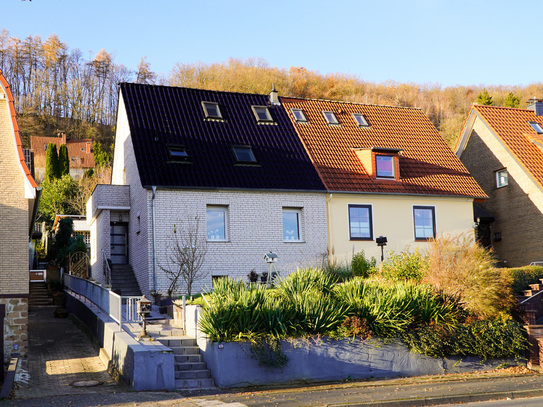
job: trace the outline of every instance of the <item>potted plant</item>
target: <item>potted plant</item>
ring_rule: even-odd
[[[257,283],[259,275],[253,268],[247,276],[249,280],[250,283]]]

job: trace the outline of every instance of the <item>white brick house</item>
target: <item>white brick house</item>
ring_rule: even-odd
[[[206,242],[207,252],[203,268],[208,275],[194,286],[193,293],[212,287],[212,277],[228,276],[246,281],[251,269],[260,274],[269,271],[263,255],[271,251],[278,255],[276,268],[283,276],[301,267],[321,265],[327,250],[326,195],[324,187],[291,124],[284,109],[269,102],[269,96],[121,83],[112,179],[112,185],[98,185],[87,205],[87,220],[91,226],[92,277],[103,282],[103,258],[120,263],[125,261],[132,266],[142,292],[166,292],[170,282],[161,267],[165,267],[174,236],[198,219],[200,237]],[[126,257],[110,243],[117,238],[118,227],[126,236]]]

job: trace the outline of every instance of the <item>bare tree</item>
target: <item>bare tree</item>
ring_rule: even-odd
[[[192,288],[194,283],[206,277],[208,273],[203,267],[207,252],[207,248],[205,235],[200,233],[200,221],[198,217],[191,218],[185,227],[177,231],[174,224],[174,232],[168,248],[168,254],[165,266],[158,265],[166,274],[170,282],[167,292],[169,297],[181,287],[187,292],[189,297],[192,293]]]

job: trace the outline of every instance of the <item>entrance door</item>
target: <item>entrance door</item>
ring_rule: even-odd
[[[110,256],[112,264],[128,264],[128,224],[120,222],[112,222],[110,232],[111,239],[110,240]]]

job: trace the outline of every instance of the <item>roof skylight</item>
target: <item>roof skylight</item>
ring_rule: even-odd
[[[330,111],[324,111],[322,112],[328,124],[338,125],[339,123],[334,113]]]
[[[258,122],[272,122],[273,120],[269,111],[267,107],[265,106],[252,106],[252,109]]]
[[[539,123],[535,122],[529,122],[529,123],[534,130],[539,134],[543,134],[543,129]]]
[[[171,145],[167,147],[169,148],[168,149],[170,161],[181,162],[190,162],[190,158],[186,149],[185,146],[179,145]]]
[[[206,118],[213,119],[222,119],[222,117],[218,103],[214,102],[202,101],[202,106],[204,110],[205,116]]]
[[[357,113],[353,113],[353,117],[354,117],[357,123],[360,127],[369,127],[369,125],[365,118],[363,114]]]
[[[238,163],[245,164],[256,164],[257,162],[256,158],[250,146],[232,146],[233,151],[235,156]]]
[[[302,110],[303,109],[291,108],[291,111],[296,121],[296,122],[300,123],[301,122],[307,122],[307,120]]]

